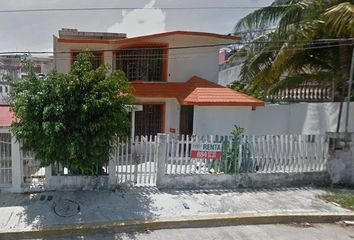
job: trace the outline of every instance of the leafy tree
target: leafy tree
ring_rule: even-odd
[[[257,86],[269,91],[275,91],[286,88],[293,88],[302,84],[311,83],[330,85],[335,84],[336,100],[343,101],[346,90],[346,82],[349,78],[350,60],[353,40],[332,42],[321,41],[321,39],[344,38],[354,38],[354,2],[346,0],[275,0],[271,5],[254,11],[239,21],[234,28],[235,33],[242,31],[251,31],[261,28],[275,29],[263,33],[246,44],[235,54],[231,60],[241,56],[247,59],[241,70],[241,80],[249,85]]]
[[[79,55],[68,74],[64,74],[53,71],[46,76],[40,78],[36,76],[30,61],[25,61],[23,66],[27,69],[28,77],[24,79],[19,79],[11,81],[12,87],[10,95],[11,107],[16,116],[17,121],[12,125],[11,130],[22,143],[24,151],[32,151],[45,167],[57,161],[74,172],[89,175],[97,174],[108,159],[111,152],[116,138],[126,136],[126,130],[129,125],[128,111],[127,107],[133,100],[130,87],[125,76],[122,71],[113,71],[107,66],[102,66],[94,71],[90,59],[92,55],[86,52]]]

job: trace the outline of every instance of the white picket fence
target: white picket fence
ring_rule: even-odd
[[[191,145],[194,143],[223,143],[223,152],[232,152],[236,150],[232,147],[234,143],[232,137],[228,136],[200,136],[178,135],[169,135],[167,139],[167,149],[166,170],[166,174],[197,174],[220,173],[226,173],[235,172],[235,169],[229,169],[228,167],[231,161],[235,161],[235,158],[232,159],[226,158],[222,161],[203,158],[191,158]]]
[[[327,171],[327,165],[329,142],[327,136],[315,135],[278,135],[256,136],[241,136],[236,138],[231,136],[211,136],[162,135],[158,136],[143,136],[132,139],[117,141],[115,150],[105,169],[104,176],[108,177],[111,184],[121,184],[155,186],[160,175],[208,175],[250,173],[278,173],[285,172],[294,173]],[[34,158],[32,154],[24,153],[20,149],[21,173],[21,183],[25,186],[35,186],[45,184],[44,178],[46,174],[39,161]],[[11,135],[0,133],[0,187],[11,187],[12,181]],[[193,143],[222,143],[222,156],[220,160],[215,160],[191,157],[191,147]],[[66,178],[65,169],[58,175],[53,172],[53,176]]]
[[[185,136],[170,136],[168,143],[168,152],[166,168],[166,174],[194,174],[225,173],[256,172],[261,173],[290,172],[307,172],[326,171],[327,165],[328,146],[329,142],[325,136],[319,135],[278,135],[256,136],[248,136],[244,135],[237,138],[229,136],[209,136],[205,137],[195,136]],[[191,158],[190,153],[190,147],[192,143],[212,143],[218,142],[223,144],[223,156],[221,160],[199,159]]]
[[[165,143],[158,143],[156,136],[143,137],[128,141],[119,142],[115,151],[116,175],[118,183],[127,182],[131,182],[135,184],[155,184],[158,161],[164,161],[165,174],[178,175],[209,174],[265,173],[296,172],[312,172],[327,171],[328,140],[327,137],[320,135],[278,135],[256,136],[248,136],[244,135],[236,138],[231,136],[199,136],[177,135],[168,135]],[[191,147],[193,143],[222,143],[222,148],[223,154],[220,160],[216,160],[201,158],[191,158]],[[159,145],[166,144],[166,155],[165,159],[158,159]]]
[[[128,183],[136,185],[155,185],[156,181],[157,155],[158,148],[157,141],[157,136],[141,136],[133,139],[123,140],[118,140],[116,149],[112,157],[113,157],[114,168],[113,172],[117,183]]]
[[[268,135],[266,136],[242,136],[239,152],[239,158],[238,163],[240,172],[262,172],[266,173],[277,172],[304,172],[327,171],[327,158],[329,146],[328,147],[329,141],[326,136],[318,135]]]

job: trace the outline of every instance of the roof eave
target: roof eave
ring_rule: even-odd
[[[222,39],[222,40],[235,41],[240,41],[242,37],[238,36],[225,35],[214,33],[204,32],[182,31],[174,31],[170,32],[167,32],[147,35],[129,38],[112,40],[90,39],[82,39],[62,38],[58,38],[58,42],[65,43],[88,43],[109,44],[124,43],[131,42],[144,41],[156,38],[169,36],[172,35],[198,36],[202,36],[206,37]]]

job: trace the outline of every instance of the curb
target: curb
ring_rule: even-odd
[[[62,236],[85,235],[91,233],[95,233],[111,231],[120,232],[131,232],[142,231],[147,229],[151,230],[166,229],[190,228],[205,227],[216,227],[221,226],[244,225],[271,224],[280,224],[301,223],[305,222],[312,223],[332,223],[344,220],[354,221],[354,213],[341,214],[305,213],[295,213],[283,214],[249,214],[227,215],[190,216],[175,218],[166,218],[143,220],[138,220],[97,222],[65,225],[58,225],[47,227],[18,231],[0,231],[0,239],[43,238],[41,237],[58,236]]]

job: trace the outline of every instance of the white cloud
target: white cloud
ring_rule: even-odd
[[[123,18],[121,21],[114,24],[107,29],[108,32],[118,32],[127,33],[129,37],[139,36],[149,34],[163,32],[165,31],[165,22],[166,16],[164,12],[160,9],[148,10],[137,9],[129,12],[127,11],[122,11]],[[144,8],[153,8],[155,4],[155,0],[153,0],[144,6]]]

